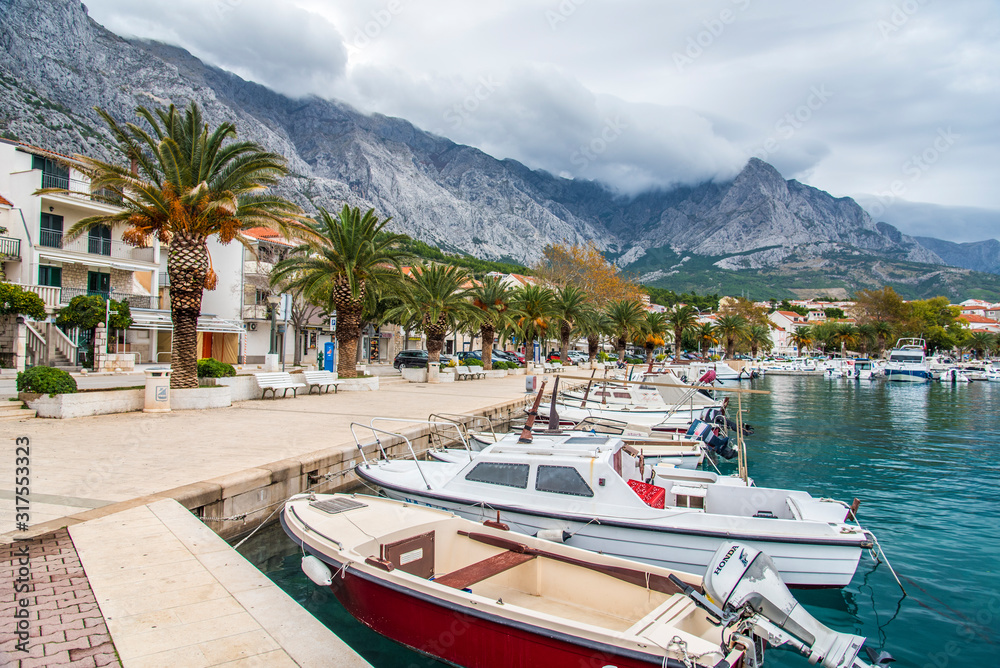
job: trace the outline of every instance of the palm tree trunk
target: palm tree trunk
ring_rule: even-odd
[[[588,347],[588,362],[594,362],[596,358],[600,345],[600,339],[599,335],[592,335],[587,337]]]
[[[177,389],[198,387],[197,368],[197,323],[201,310],[202,299],[209,262],[206,239],[201,236],[182,233],[173,235],[168,251],[167,267],[170,284],[170,300],[173,328],[173,338],[171,350],[171,387]]]
[[[524,357],[524,368],[527,368],[528,364],[533,361],[533,354],[532,356],[533,348],[534,338],[525,338],[524,343],[524,350],[525,348]]]
[[[566,365],[568,361],[568,357],[569,341],[571,333],[571,326],[569,323],[563,322],[560,328],[561,342],[560,353],[560,361],[562,365]]]
[[[675,329],[674,333],[675,339],[674,343],[675,345],[675,353],[674,358],[675,362],[679,362],[681,356],[682,340],[682,336],[683,332],[679,329]]]
[[[624,363],[626,344],[627,342],[625,336],[620,336],[616,341],[618,357],[618,360],[620,364]]]
[[[492,370],[492,353],[494,344],[495,330],[491,327],[482,325],[481,329],[482,347],[483,365],[484,371],[488,371]]]
[[[342,378],[357,378],[356,360],[358,343],[360,336],[361,309],[348,304],[337,304],[337,324],[336,335],[338,347],[338,357],[337,366],[338,376]]]

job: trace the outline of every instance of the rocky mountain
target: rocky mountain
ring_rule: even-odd
[[[134,119],[134,107],[198,101],[210,122],[234,121],[240,134],[286,156],[293,174],[281,186],[282,193],[309,209],[355,205],[392,217],[396,229],[450,251],[467,253],[484,258],[533,262],[547,243],[593,241],[623,266],[665,286],[687,266],[704,266],[708,272],[760,274],[806,270],[817,289],[835,275],[833,287],[867,287],[894,272],[860,274],[851,267],[905,264],[910,278],[943,272],[941,256],[890,226],[876,223],[857,203],[784,178],[768,164],[753,158],[733,181],[646,193],[629,199],[595,182],[560,178],[420,130],[402,119],[362,114],[343,104],[317,98],[291,99],[199,61],[181,48],[120,38],[90,19],[78,0],[0,0],[0,135],[70,154],[79,152],[111,159],[109,139],[92,107],[99,105],[119,119]]]
[[[993,239],[978,242],[956,243],[928,237],[914,237],[917,242],[940,257],[947,265],[996,274],[1000,274],[1000,241]]]

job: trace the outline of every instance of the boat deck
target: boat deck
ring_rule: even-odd
[[[471,587],[473,594],[495,599],[501,599],[507,604],[511,604],[538,612],[570,620],[619,632],[624,632],[636,623],[636,619],[628,619],[600,611],[596,609],[554,599],[550,597],[531,594],[516,588],[484,581]]]

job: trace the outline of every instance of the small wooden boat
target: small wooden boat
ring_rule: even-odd
[[[465,668],[585,666],[704,668],[759,666],[765,636],[773,645],[788,645],[834,668],[863,668],[868,665],[855,658],[865,639],[828,630],[809,616],[782,585],[767,556],[735,543],[717,554],[708,579],[589,552],[537,538],[512,534],[497,522],[478,524],[436,509],[367,496],[303,494],[286,501],[281,520],[286,533],[304,550],[303,569],[316,584],[329,587],[349,613],[376,632],[422,653]],[[781,613],[770,616],[753,608],[762,601]],[[793,620],[795,632],[782,627]],[[746,664],[748,652],[755,660]]]

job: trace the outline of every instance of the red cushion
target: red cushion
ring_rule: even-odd
[[[629,480],[628,484],[645,503],[651,507],[662,509],[665,507],[665,496],[666,492],[665,488],[650,484],[637,480]]]

